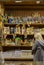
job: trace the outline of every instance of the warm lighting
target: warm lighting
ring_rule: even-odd
[[[14,1],[17,3],[23,2],[21,1]]]
[[[41,2],[39,0],[35,2],[38,4]]]

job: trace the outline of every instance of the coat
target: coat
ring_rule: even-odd
[[[32,49],[33,59],[35,61],[44,61],[44,41],[40,40],[36,40],[38,41],[35,41],[34,46],[33,44]]]
[[[2,53],[4,52],[0,51],[0,65],[4,65],[4,61],[3,54]]]

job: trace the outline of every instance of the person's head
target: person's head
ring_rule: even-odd
[[[42,33],[35,33],[34,36],[34,40],[43,40],[43,38],[41,34]]]

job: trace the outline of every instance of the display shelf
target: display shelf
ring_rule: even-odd
[[[14,34],[2,34],[5,35],[25,35],[23,34],[18,34],[12,33]],[[32,35],[34,34],[30,34],[28,35]]]
[[[28,34],[28,32],[31,33],[32,32],[33,33],[33,28],[44,28],[44,23],[41,23],[42,21],[39,20],[39,21],[36,22],[36,21],[29,21],[27,22],[27,20],[25,21],[24,22],[22,21],[22,23],[20,23],[20,21],[18,21],[18,23],[14,20],[14,24],[13,21],[11,21],[12,23],[5,23],[3,24],[3,27],[9,27],[7,30],[8,30],[7,32],[9,32],[9,34],[2,34],[3,37],[3,40],[2,41],[3,41],[4,45],[2,46],[3,52],[10,50],[11,51],[12,50],[13,51],[14,50],[15,51],[15,50],[32,50],[32,46],[29,46],[29,45],[26,46],[26,45],[24,46],[23,44],[22,46],[15,46],[15,38],[18,37],[20,38],[21,37],[21,40],[23,40],[23,43],[26,43],[27,44],[28,41],[29,41],[30,45],[32,45],[33,41],[32,41],[34,37],[34,34]],[[44,10],[44,3],[42,2],[38,4],[35,3],[35,2],[30,2],[28,3],[28,2],[23,2],[18,4],[18,3],[15,3],[15,2],[4,2],[3,6],[4,5],[4,9],[5,9],[4,14],[6,13],[6,14],[13,14],[16,17],[17,16],[18,17],[18,16],[22,16],[23,19],[23,16],[29,16],[30,15],[31,17],[35,17],[33,16],[34,14],[31,14],[37,11],[40,12],[40,18],[44,14],[42,10]],[[33,61],[33,58],[24,58],[24,57],[23,58],[11,58],[11,57],[9,58],[9,57],[8,58],[4,58],[5,61],[14,61],[15,62],[15,61],[29,61],[30,62],[30,61]],[[11,45],[8,46],[5,46],[7,45],[6,42],[9,43],[7,39],[8,37],[10,37],[11,43],[10,43]],[[17,30],[16,28],[18,28],[18,32],[21,31],[20,33],[23,33],[24,32],[24,34],[15,34]],[[44,29],[43,29],[43,33],[42,36],[44,37]],[[7,18],[4,15],[5,19],[10,18],[7,16]],[[3,29],[5,32],[6,33],[6,28],[5,29]],[[14,47],[13,44],[11,44],[14,41]],[[26,27],[26,32],[23,31],[25,30]],[[29,31],[28,31],[28,28],[30,28]],[[39,13],[38,13],[38,17],[39,17]],[[10,35],[6,37],[6,35]],[[22,9],[23,9],[23,12],[22,12]],[[7,20],[4,21],[7,22]],[[40,22],[40,23],[37,23],[37,22]],[[32,30],[31,30],[31,27],[32,27]],[[13,34],[10,34],[10,33],[13,33]],[[35,30],[34,33],[36,32]],[[15,23],[17,23],[16,25]],[[27,40],[27,42],[25,40]],[[21,45],[20,43],[19,45]],[[31,65],[33,65],[32,63]],[[21,43],[22,41],[20,42]],[[20,5],[22,5],[20,6]],[[25,6],[23,7],[23,6]],[[34,6],[32,7],[32,6]],[[11,11],[11,10],[13,10]],[[15,13],[13,14],[13,13]],[[28,13],[30,13],[28,14]],[[25,19],[25,17],[24,18]],[[36,18],[35,19],[36,20]],[[23,26],[25,26],[23,27]],[[12,29],[12,28],[14,28]],[[13,29],[15,29],[13,30]],[[11,31],[12,30],[12,32]],[[17,35],[19,35],[17,36]],[[13,36],[11,37],[11,36]],[[7,57],[7,55],[6,56]],[[14,14],[15,14],[15,15]],[[37,16],[37,15],[36,16]],[[11,16],[10,16],[11,17]],[[9,22],[9,21],[8,21]],[[44,21],[43,22],[44,22]],[[18,27],[19,27],[19,28]],[[27,33],[27,34],[26,34]],[[16,36],[16,37],[15,36]],[[23,38],[23,39],[22,39]],[[12,39],[12,40],[11,39]],[[23,40],[24,39],[24,40]],[[19,43],[19,42],[18,42]],[[25,55],[24,56],[25,56]],[[30,55],[29,56],[30,56]],[[28,63],[27,63],[28,64]],[[11,64],[12,65],[12,64]],[[22,65],[22,64],[21,64]],[[25,64],[24,64],[25,65]],[[30,64],[29,64],[30,65]]]
[[[25,35],[33,36],[35,34],[13,34],[16,35],[22,35],[27,36]]]
[[[14,34],[17,35],[25,35],[34,36],[34,32],[33,34]],[[44,33],[42,33],[40,34],[44,36]]]
[[[36,26],[44,26],[44,23],[30,23],[32,24],[29,23],[27,24],[23,23],[25,24],[21,23],[20,24],[16,24],[12,23],[14,24],[10,23],[4,23],[4,26],[10,26],[21,25],[25,25]]]
[[[32,23],[34,24],[29,24],[30,26],[37,27],[42,27],[40,28],[44,27],[44,23]]]
[[[33,61],[33,58],[4,58],[5,61]]]
[[[33,24],[29,24],[33,26],[34,25],[41,25],[39,26],[44,25],[44,23],[31,23]]]
[[[16,49],[19,50],[17,49],[24,50],[31,50],[32,48],[32,46],[3,46],[2,45],[3,51],[12,50]]]
[[[14,34],[2,34],[5,35],[16,35],[14,36],[19,35],[25,35],[23,36],[27,35],[32,36],[35,34],[16,34],[12,33]],[[44,35],[43,33],[42,35]]]
[[[32,46],[31,45],[19,45],[19,46],[15,46],[15,45],[9,45],[9,46],[6,46],[4,45],[2,47],[3,48],[3,52],[8,51],[8,50],[32,50]],[[9,24],[9,23],[4,24],[4,26],[6,26],[6,27],[9,26],[9,27],[15,27],[16,25],[18,25],[18,26],[28,26],[28,27],[33,27],[36,28],[36,27],[39,28],[40,27],[40,28],[44,28],[44,23],[31,23],[31,24],[29,23],[28,25],[26,22],[25,24],[22,23],[21,24]],[[4,58],[5,61],[33,61],[33,58]],[[14,33],[13,34],[6,34],[6,35],[10,35],[10,36],[13,35],[13,36],[16,36],[19,35],[19,36],[24,36],[24,37],[26,36],[26,37],[33,38],[34,37],[34,33],[33,34],[26,34],[26,33],[25,34],[20,33],[20,34]],[[43,34],[41,33],[44,38],[44,33]],[[5,34],[4,35],[5,35]],[[24,44],[24,43],[23,43]]]
[[[26,35],[33,36],[35,34],[16,34],[12,33],[14,34],[2,34],[5,35]],[[44,35],[44,33],[41,34]]]
[[[22,23],[18,24],[12,23],[4,23],[4,26],[13,26],[20,25],[24,25]]]
[[[4,35],[15,35],[13,34],[5,34],[7,33],[3,34]]]

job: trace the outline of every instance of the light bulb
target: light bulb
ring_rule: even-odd
[[[17,3],[23,2],[21,1],[14,1]]]
[[[41,2],[39,0],[35,2],[38,4]]]

